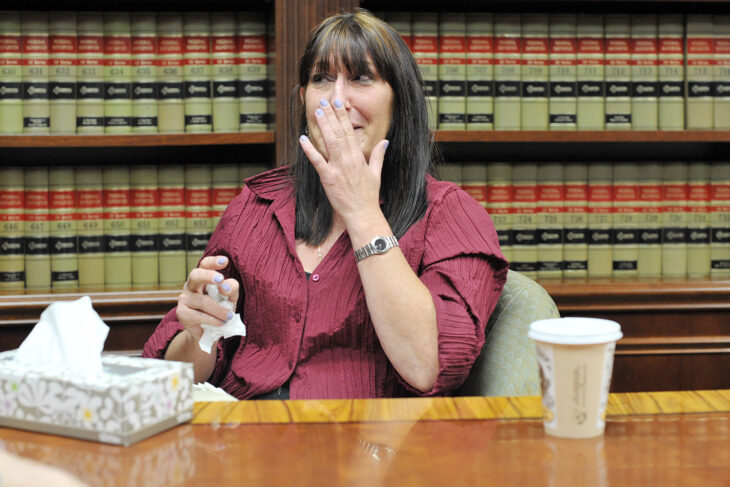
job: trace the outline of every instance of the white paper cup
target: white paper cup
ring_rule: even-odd
[[[601,319],[572,317],[541,320],[531,323],[528,336],[536,342],[537,354],[541,378],[544,430],[549,435],[566,438],[590,438],[603,435],[605,427],[605,412],[611,380],[615,342],[622,337],[620,326],[617,322]]]

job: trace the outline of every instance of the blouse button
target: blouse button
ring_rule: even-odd
[[[289,369],[292,369],[293,367],[293,361],[289,361],[288,364]]]
[[[314,274],[311,276],[312,280],[312,281],[316,282],[320,280],[320,278],[319,274]]]
[[[301,315],[300,313],[296,313],[294,316],[296,322],[300,322],[301,320]]]

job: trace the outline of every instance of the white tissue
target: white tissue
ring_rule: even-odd
[[[15,353],[14,360],[21,364],[33,367],[51,367],[89,378],[101,376],[102,372],[102,364],[101,355],[109,329],[93,308],[89,297],[85,296],[77,300],[55,302],[42,312],[40,320],[34,327]]]
[[[227,338],[238,335],[242,336],[246,336],[246,328],[240,317],[240,314],[235,312],[234,317],[221,326],[215,326],[200,324],[204,331],[199,341],[199,345],[202,350],[207,353],[211,353],[213,344],[221,337]],[[220,294],[216,285],[208,284],[206,287],[206,293],[218,303],[222,305],[231,311],[234,311],[234,305],[228,301],[228,297]]]

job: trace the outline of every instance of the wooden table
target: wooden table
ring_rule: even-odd
[[[606,435],[592,440],[561,440],[544,435],[540,418],[540,400],[536,397],[510,398],[446,398],[302,401],[254,401],[230,403],[196,403],[193,423],[183,425],[126,448],[11,429],[0,428],[0,445],[10,452],[64,468],[94,486],[183,485],[326,486],[430,485],[561,486],[702,486],[730,486],[730,390],[715,391],[612,394],[609,401]]]

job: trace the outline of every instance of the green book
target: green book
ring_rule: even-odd
[[[194,12],[187,12],[184,14],[183,31],[184,35],[183,40],[185,117],[185,131],[192,133],[210,133],[212,129],[211,78],[210,18],[208,13]]]
[[[591,14],[578,14],[576,25],[577,47],[577,64],[576,68],[577,90],[576,113],[578,130],[603,130],[605,121],[605,95],[604,82],[605,74],[603,34],[603,16]]]
[[[613,259],[612,255],[613,197],[613,167],[611,163],[601,162],[592,162],[588,168],[588,263],[588,278],[603,278],[612,276],[612,265]]]
[[[435,130],[438,126],[438,14],[434,12],[414,12],[412,18],[412,53],[419,68],[424,85],[424,92],[428,106],[430,127]]]
[[[132,101],[132,132],[137,133],[157,133],[158,129],[157,96],[157,53],[156,16],[155,12],[134,12],[130,14],[132,77],[131,93]]]
[[[131,166],[130,171],[130,188],[131,208],[130,237],[132,276],[132,288],[148,288],[159,285],[158,227],[157,215],[158,207],[157,166]]]
[[[0,250],[0,291],[12,290],[21,292],[25,286],[24,225],[25,200],[24,195],[24,172],[22,168],[16,167],[0,167]]]
[[[562,278],[562,268],[563,264],[565,195],[563,163],[538,163],[537,182],[537,241],[538,263],[537,274],[538,278]]]
[[[47,12],[21,12],[22,45],[22,66],[21,70],[23,83],[23,134],[50,134],[49,83],[49,41]]]
[[[639,277],[659,278],[662,274],[662,190],[663,164],[656,162],[643,162],[639,169],[639,190],[638,245],[637,264]]]
[[[186,269],[185,234],[185,203],[184,199],[185,181],[184,167],[180,165],[160,165],[158,169],[159,208],[158,217],[159,245],[159,277],[160,285],[164,286],[179,287],[184,283],[187,277]]]
[[[513,199],[513,224],[514,238],[512,255],[511,268],[533,279],[537,277],[538,262],[537,237],[538,233],[537,192],[537,164],[528,162],[515,162],[512,169]]]
[[[543,14],[524,14],[521,18],[522,39],[523,45],[521,72],[521,130],[547,130],[549,123],[549,98],[550,67],[548,61],[548,40],[550,27],[548,17]]]
[[[657,16],[653,14],[633,14],[631,18],[631,74],[632,96],[631,100],[632,130],[658,130],[658,54],[657,31]]]
[[[549,54],[550,64],[549,68],[550,78],[549,123],[550,130],[576,130],[577,122],[577,73],[576,18],[575,14],[555,14],[550,16],[550,43]]]
[[[612,277],[638,277],[638,245],[639,215],[638,211],[639,203],[638,187],[639,183],[639,164],[632,162],[619,162],[614,164],[613,179],[613,248],[612,256],[613,260]]]
[[[660,130],[685,130],[685,77],[684,54],[684,19],[682,15],[658,15],[658,40],[659,44],[658,63],[658,121]]]
[[[662,277],[685,277],[687,273],[687,228],[688,168],[686,162],[666,162],[663,171],[662,196]]]
[[[564,167],[565,195],[563,222],[563,236],[564,240],[563,255],[563,277],[572,278],[587,278],[588,262],[587,256],[588,246],[588,166],[586,163],[567,162]]]
[[[632,125],[631,100],[630,15],[608,14],[605,18],[605,90],[606,95],[605,106],[605,130],[630,130]]]
[[[493,17],[491,13],[470,13],[466,20],[467,50],[467,61],[466,72],[467,90],[466,94],[467,130],[492,130],[494,118],[494,79],[493,58],[494,54]]]
[[[713,129],[714,125],[713,102],[713,43],[712,39],[713,25],[713,19],[711,15],[687,14],[686,19],[686,35],[685,68],[687,92],[686,109],[686,128],[692,130],[704,130]]]
[[[487,211],[491,217],[498,235],[501,250],[506,259],[511,262],[514,239],[512,207],[513,198],[512,179],[512,167],[511,163],[505,162],[495,162],[487,164]]]
[[[212,120],[214,132],[239,132],[239,124],[238,74],[237,55],[236,30],[236,18],[234,12],[211,12],[211,46],[212,52],[211,56],[212,102]]]
[[[519,14],[496,13],[494,17],[494,31],[495,35],[494,66],[495,93],[494,102],[494,130],[521,130],[521,58],[522,54],[521,41],[521,22]]]
[[[487,165],[481,162],[461,164],[461,185],[464,190],[481,205],[487,209]]]
[[[183,46],[183,27],[182,14],[177,12],[159,12],[157,18],[158,48],[158,83],[157,87],[158,105],[158,125],[160,133],[181,133],[185,131],[184,114],[184,97]]]
[[[77,33],[75,12],[64,12],[50,12],[49,18],[50,67],[49,74],[49,96],[50,130],[52,134],[76,134],[76,128]]]
[[[687,212],[687,276],[692,277],[708,277],[710,273],[710,218],[709,214],[710,194],[710,164],[703,162],[693,162],[688,165],[688,189]]]
[[[76,213],[77,203],[76,199],[74,167],[50,167],[49,172],[49,192],[50,206],[49,210],[50,228],[51,276],[51,283],[53,288],[77,288],[79,284],[78,277],[79,272],[77,250]]]
[[[25,243],[25,258],[26,288],[34,290],[47,290],[51,288],[51,271],[49,207],[49,179],[47,167],[27,167],[25,171],[25,223],[24,227]]]
[[[714,64],[713,69],[713,87],[714,91],[713,106],[714,128],[717,130],[726,130],[730,129],[730,15],[713,15],[713,38],[714,42],[713,51]]]
[[[80,134],[104,134],[104,27],[102,14],[98,12],[78,12],[77,17],[78,51],[76,121],[76,131]]]
[[[266,130],[268,126],[267,73],[266,20],[263,12],[239,12],[237,29],[238,35],[238,46],[237,50],[239,66],[238,90],[239,96],[239,131],[244,132]]]
[[[461,187],[463,183],[462,170],[463,164],[456,162],[445,162],[439,165],[439,175],[442,180],[452,182]]]
[[[19,12],[0,12],[0,134],[21,134],[23,130],[23,105],[22,101],[23,93],[22,85],[23,79],[21,64],[21,18]]]
[[[131,88],[132,75],[131,54],[131,36],[130,17],[128,12],[105,12],[103,17],[104,23],[104,117],[105,134],[124,134],[132,132],[132,111]]]
[[[105,249],[104,259],[105,279],[105,286],[109,289],[130,288],[132,283],[130,232],[130,175],[128,167],[114,166],[109,166],[102,169],[103,185],[104,219]]]
[[[724,161],[717,161],[712,163],[711,170],[711,201],[710,205],[711,239],[710,248],[711,268],[710,272],[712,277],[728,279],[730,275],[730,162]]]
[[[211,167],[207,165],[185,165],[185,197],[186,251],[187,273],[197,267],[205,249],[212,232],[211,224],[212,204],[212,180]]]
[[[105,262],[103,185],[102,169],[100,167],[80,166],[76,168],[75,180],[77,197],[77,223],[78,245],[79,285],[81,289],[103,289],[105,282]]]
[[[231,201],[240,193],[241,189],[238,166],[231,164],[214,164],[212,167],[212,212],[210,222],[210,228],[215,229],[223,213]]]
[[[439,85],[438,112],[438,128],[442,130],[466,130],[466,17],[464,13],[440,13],[439,22],[439,63],[438,67]]]

